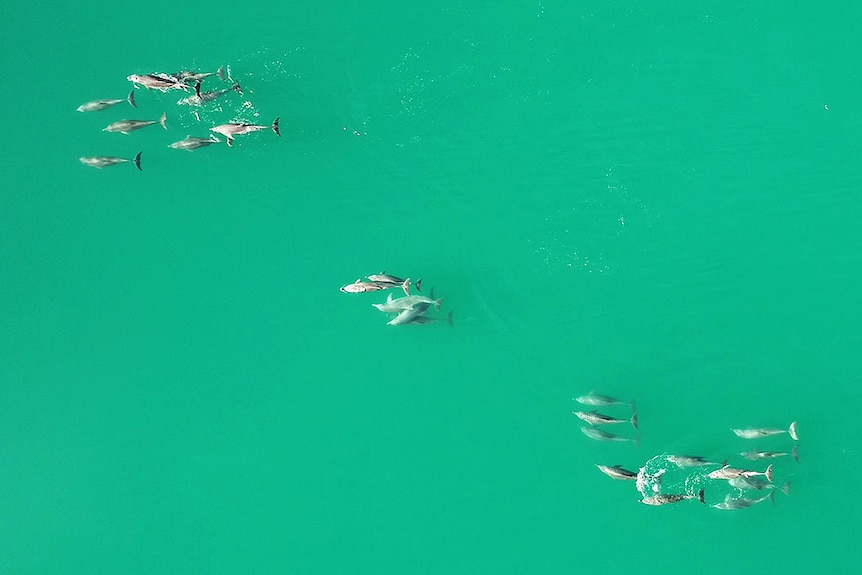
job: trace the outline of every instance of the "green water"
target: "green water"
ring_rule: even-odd
[[[859,5],[798,7],[776,2],[607,2],[595,5],[550,0],[541,2],[347,3],[93,3],[48,8],[22,4],[4,9],[0,235],[0,573],[530,573],[841,572],[856,562],[858,449],[860,314],[860,144]],[[667,507],[645,507],[631,483],[613,481],[596,470],[596,462],[636,470],[655,454],[682,453],[720,459],[754,447],[784,451],[794,444],[786,434],[757,443],[737,439],[728,427],[784,427],[798,419],[800,461],[775,459],[775,483],[792,482],[791,494],[743,511],[720,511],[689,501]],[[128,74],[214,68],[226,62],[244,90],[192,115],[175,93],[136,91],[137,103],[83,115],[74,108],[91,99],[125,97]],[[340,293],[338,287],[380,270],[423,279],[455,322],[392,327],[372,305],[385,295]],[[580,433],[572,398],[592,390],[638,400],[640,444],[594,442]],[[166,145],[232,119],[266,124],[281,116],[281,138],[266,130],[188,154]],[[124,136],[100,131],[122,117],[152,120],[167,111],[169,131],[153,126]],[[143,150],[142,173],[129,164],[98,170],[80,164],[78,156],[131,156]],[[720,487],[706,486],[707,503],[722,501]]]

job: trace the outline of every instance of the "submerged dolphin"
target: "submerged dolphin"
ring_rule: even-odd
[[[598,441],[619,442],[625,442],[632,441],[637,443],[637,438],[633,439],[620,436],[607,432],[595,427],[580,427],[582,433],[591,438]]]
[[[728,510],[744,509],[756,504],[768,498],[772,498],[774,502],[774,491],[770,491],[770,493],[759,498],[733,497],[731,495],[727,495],[722,503],[712,505],[715,509]]]
[[[242,135],[258,131],[267,129],[267,126],[258,125],[246,123],[227,123],[210,128],[211,131],[224,135],[227,139],[228,146],[232,146],[234,137],[238,135]],[[280,137],[279,124],[279,118],[276,118],[269,127]]]
[[[382,312],[393,313],[399,313],[414,306],[416,303],[425,303],[435,306],[438,311],[443,300],[442,298],[436,299],[431,298],[420,295],[408,296],[395,299],[389,294],[385,303],[379,304],[371,304]]]
[[[779,489],[787,495],[789,495],[790,489],[790,481],[785,482],[785,484],[779,487],[772,483],[758,477],[750,477],[740,476],[728,480],[729,485],[741,490],[754,490]]]
[[[133,107],[137,108],[134,97],[134,90],[132,90],[125,99],[104,99],[91,101],[81,105],[75,110],[82,112],[100,111],[106,109],[122,102],[126,101]]]
[[[115,132],[126,134],[131,131],[137,130],[155,124],[161,124],[164,129],[167,130],[166,121],[166,113],[163,113],[158,121],[126,120],[120,120],[109,125],[102,131]]]
[[[106,156],[84,157],[80,157],[79,160],[83,164],[98,168],[100,169],[106,167],[121,163],[133,162],[139,170],[142,170],[141,165],[141,158],[142,152],[139,152],[132,160],[124,158]]]
[[[671,455],[669,455],[665,458],[670,462],[681,468],[686,467],[692,467],[708,465],[713,465],[714,463],[707,460],[701,456]]]
[[[794,460],[799,461],[798,456],[798,448],[795,444],[790,452],[781,452],[765,451],[753,450],[740,452],[740,455],[747,459],[755,461],[757,460],[775,458],[789,455],[793,457]]]
[[[624,401],[608,396],[591,392],[588,394],[573,399],[583,404],[600,407],[616,405],[627,405],[631,406],[633,412],[637,410],[634,402]]]
[[[188,134],[185,139],[172,143],[167,146],[171,148],[192,151],[199,148],[208,146],[214,143],[219,143],[220,141],[213,135],[208,138],[193,137]]]
[[[422,301],[424,302],[418,302],[403,310],[394,318],[387,323],[387,325],[403,325],[411,323],[425,323],[421,318],[432,304]]]
[[[170,76],[184,82],[198,82],[212,75],[217,75],[221,81],[225,81],[225,77],[224,66],[220,66],[216,72],[195,72],[187,70],[180,71]]]
[[[643,497],[640,501],[645,504],[656,506],[674,503],[686,500],[697,498],[700,502],[705,504],[704,491],[702,488],[697,494],[659,494]]]

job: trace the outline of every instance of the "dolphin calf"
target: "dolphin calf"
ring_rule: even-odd
[[[798,440],[797,429],[797,422],[792,422],[787,430],[770,428],[730,429],[739,437],[746,439],[758,439],[760,438],[783,433],[789,433],[793,440]]]
[[[85,112],[100,111],[106,109],[122,102],[126,101],[133,107],[137,108],[134,97],[134,90],[132,90],[125,99],[108,99],[96,100],[88,102],[79,106],[76,110],[80,112]]]
[[[220,66],[216,72],[196,72],[185,70],[168,75],[182,82],[198,82],[210,76],[215,75],[222,81],[225,81],[225,75],[224,66]]]
[[[595,410],[588,412],[573,411],[572,413],[584,421],[592,425],[614,424],[625,423],[631,423],[636,430],[638,429],[638,414],[634,413],[630,419],[620,419],[599,413]]]
[[[674,503],[686,500],[697,498],[700,502],[705,504],[704,491],[702,488],[697,494],[659,494],[643,497],[640,501],[645,504],[656,506]]]
[[[211,131],[224,135],[227,139],[228,146],[232,146],[234,137],[238,135],[242,135],[258,131],[267,129],[267,126],[258,125],[246,123],[227,123],[210,128]],[[279,118],[276,118],[269,127],[280,137],[279,124]]]
[[[727,480],[738,477],[765,476],[771,483],[773,466],[770,464],[764,472],[759,472],[729,467],[725,463],[720,469],[711,472],[707,475],[711,479]]]
[[[775,458],[790,455],[798,462],[798,447],[794,445],[790,452],[781,452],[765,451],[753,450],[740,452],[740,455],[749,460],[757,461],[756,460]]]
[[[232,87],[205,92],[201,92],[200,88],[201,82],[199,81],[194,85],[195,94],[179,100],[178,104],[182,105],[199,106],[214,100],[231,91],[235,91],[242,95],[242,91],[238,83],[234,83]]]
[[[190,151],[216,143],[221,142],[213,135],[208,138],[204,138],[194,137],[187,135],[185,139],[173,143],[168,145],[170,148]]]
[[[610,466],[601,465],[597,464],[596,467],[604,473],[614,479],[621,480],[631,480],[636,481],[638,478],[638,472],[633,472],[622,468],[620,465]]]
[[[166,113],[163,113],[158,121],[126,120],[121,120],[113,123],[104,128],[103,131],[116,132],[126,134],[132,131],[156,124],[161,124],[164,129],[167,130],[166,121]]]
[[[631,406],[633,412],[637,410],[634,402],[620,400],[612,397],[591,392],[591,393],[573,399],[583,404],[600,407],[616,405],[627,405]]]
[[[141,165],[141,158],[142,152],[139,152],[134,159],[130,159],[107,156],[81,157],[78,159],[83,164],[101,169],[102,168],[121,163],[133,162],[139,170],[142,170]]]
[[[171,89],[180,89],[184,91],[188,91],[188,86],[179,79],[165,74],[157,74],[137,75],[134,74],[127,76],[127,79],[135,84],[143,86],[148,89],[153,89],[165,92]]]

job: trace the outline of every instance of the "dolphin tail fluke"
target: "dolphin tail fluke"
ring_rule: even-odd
[[[453,315],[451,311],[450,311],[447,316],[447,322],[450,327],[453,327]]]
[[[770,464],[764,473],[765,476],[769,482],[772,482],[773,474],[773,468],[772,464]]]
[[[228,147],[232,147],[233,143],[233,139],[231,136],[227,136],[226,139]],[[358,279],[357,282],[359,281]]]
[[[127,97],[128,102],[132,107],[137,108],[134,96],[134,89],[132,89]]]
[[[789,433],[792,439],[796,441],[798,441],[797,429],[797,421],[796,423],[795,421],[790,424],[789,429]]]
[[[404,291],[405,295],[409,296],[410,294],[409,290],[411,281],[408,277],[402,284],[401,286],[403,291]]]
[[[196,96],[200,99],[201,98],[201,94],[200,90],[201,82],[202,81],[198,80],[195,85],[194,88]]]
[[[166,125],[166,113],[167,112],[163,113],[159,120],[159,122],[166,131],[168,129]]]
[[[238,94],[243,95],[243,92],[238,82],[234,82],[232,86],[232,89],[238,93]]]
[[[781,487],[781,491],[786,495],[789,495],[790,491],[790,481],[788,481]]]
[[[419,278],[415,284],[416,286],[417,291],[421,292],[421,290],[422,278]]]
[[[443,298],[440,298],[435,300],[434,304],[437,310],[439,311],[441,307],[441,304],[443,300]]]
[[[630,420],[634,428],[634,429],[638,430],[638,416],[637,412],[635,412]]]
[[[705,504],[705,502],[704,489],[700,489],[698,493],[698,497],[699,501],[703,504]]]
[[[771,489],[769,492],[769,498],[770,500],[774,505],[775,501],[775,489]]]
[[[636,413],[637,411],[637,406],[635,401],[633,401],[629,402],[630,405],[633,413]]]
[[[271,128],[279,137],[280,135],[279,126],[279,122],[280,118],[276,118],[273,123],[272,122]]]
[[[139,170],[140,171],[142,171],[141,162],[142,151],[135,156],[134,160],[133,160],[136,166]]]
[[[225,80],[225,70],[223,65],[217,69],[216,75],[223,83]]]
[[[799,462],[798,453],[798,446],[794,445],[794,446],[791,451],[791,455],[795,461]]]

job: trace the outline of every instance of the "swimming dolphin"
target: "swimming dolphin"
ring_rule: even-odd
[[[686,467],[692,467],[708,465],[713,465],[714,463],[707,460],[703,457],[699,456],[669,455],[665,458],[670,462],[681,468]]]
[[[780,487],[770,482],[757,477],[751,477],[739,476],[728,480],[729,485],[738,489],[743,490],[749,489],[754,490],[779,489],[788,496],[790,490],[790,480]]]
[[[227,139],[228,146],[232,146],[234,137],[238,135],[242,135],[258,131],[267,129],[267,126],[244,123],[227,123],[210,128],[211,131],[224,135]],[[280,137],[279,124],[279,118],[276,118],[269,128],[271,128]]]
[[[426,323],[425,321],[418,319],[423,316],[430,306],[429,302],[417,302],[410,307],[403,310],[394,318],[387,323],[387,325],[403,325],[411,323]]]
[[[790,452],[781,452],[765,451],[753,450],[740,452],[740,455],[749,460],[757,460],[775,458],[790,455],[798,462],[798,448],[795,444]]]
[[[637,442],[637,439],[632,439],[616,435],[602,430],[602,429],[594,427],[580,427],[582,433],[593,439],[598,441],[619,442],[625,442],[632,441]]]
[[[704,491],[702,488],[697,495],[693,494],[658,494],[642,498],[640,501],[645,504],[656,506],[674,503],[690,499],[694,499],[697,498],[700,502],[705,504]]]
[[[225,81],[225,77],[224,66],[220,66],[216,72],[196,72],[185,70],[172,74],[170,76],[182,82],[198,82],[212,75],[217,75],[221,81]]]
[[[392,313],[399,313],[409,308],[418,303],[427,303],[435,306],[438,311],[444,298],[433,299],[433,289],[431,298],[420,295],[408,296],[395,299],[389,294],[385,303],[371,305],[383,312]]]
[[[633,472],[622,468],[620,465],[610,466],[601,465],[597,464],[596,467],[604,473],[614,479],[621,480],[631,480],[636,481],[638,477],[638,472]]]
[[[206,92],[201,92],[200,87],[201,84],[199,80],[194,86],[195,94],[182,99],[177,102],[181,105],[200,106],[208,102],[212,101],[225,94],[231,91],[235,91],[242,95],[242,91],[238,83],[234,83],[232,87],[219,90],[215,90]]]
[[[739,437],[747,439],[756,439],[788,432],[793,440],[798,440],[797,429],[797,422],[792,422],[787,430],[770,428],[730,429]]]
[[[116,132],[126,134],[131,131],[137,130],[155,124],[161,124],[164,129],[167,130],[166,121],[166,113],[163,113],[158,121],[126,120],[121,120],[113,123],[104,128],[103,131]]]
[[[141,158],[142,152],[139,152],[132,160],[124,158],[106,156],[84,157],[80,157],[79,160],[83,164],[101,169],[102,168],[121,163],[133,162],[138,169],[142,171],[141,164]]]
[[[187,135],[185,139],[172,143],[167,146],[171,148],[192,151],[199,148],[208,146],[214,143],[221,142],[213,135],[208,138],[204,138],[194,137]]]
[[[625,423],[631,423],[636,430],[638,429],[638,414],[634,413],[630,419],[620,419],[599,413],[595,410],[588,412],[573,411],[572,413],[584,421],[592,425],[614,424]]]
[[[744,476],[742,477],[765,476],[771,483],[773,466],[770,464],[764,472],[759,472],[729,467],[725,463],[720,469],[710,472],[707,476],[712,479],[728,480],[737,477]]]
[[[608,396],[591,392],[588,394],[574,398],[574,400],[586,405],[597,406],[625,405],[631,406],[633,412],[636,411],[634,402],[624,401]]]
[[[712,505],[713,508],[724,510],[734,510],[747,508],[760,502],[768,498],[772,498],[774,502],[774,492],[770,490],[770,493],[759,498],[754,499],[742,497],[733,497],[728,494],[723,502],[718,504]]]
[[[340,288],[340,291],[347,293],[363,293],[376,291],[401,287],[405,294],[409,296],[410,279],[408,278],[400,286],[396,284],[376,282],[364,282],[360,279],[357,279],[354,283],[345,285]]]
[[[127,76],[127,79],[135,84],[141,85],[148,89],[153,89],[165,92],[171,89],[180,89],[184,91],[188,91],[188,86],[177,78],[164,74],[158,74],[136,75],[135,74]]]
[[[405,280],[393,275],[388,274],[387,275],[385,271],[378,274],[366,276],[369,281],[384,283],[402,284]],[[422,278],[419,278],[415,283],[416,289],[421,292],[421,288]]]
[[[82,112],[100,111],[106,109],[122,102],[127,101],[131,106],[136,108],[136,105],[134,97],[134,91],[133,89],[125,99],[104,99],[91,101],[81,105],[75,110]]]

